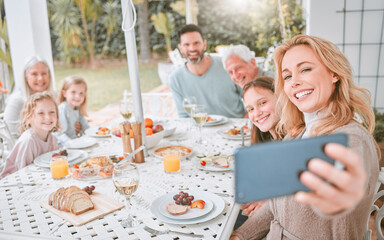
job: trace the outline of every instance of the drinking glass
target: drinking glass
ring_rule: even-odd
[[[205,123],[208,116],[206,108],[204,105],[196,105],[192,110],[192,117],[195,122],[198,126],[198,139],[196,142],[196,143],[200,144],[204,144],[207,142],[202,139],[202,125]]]
[[[127,121],[132,117],[133,109],[133,105],[131,100],[124,100],[120,105],[120,112],[125,121]]]
[[[168,173],[172,173],[180,171],[180,157],[179,155],[171,154],[170,155],[166,155],[163,157],[164,171]]]
[[[197,105],[197,102],[196,97],[192,96],[190,96],[183,99],[183,107],[187,114],[191,117],[191,113],[193,108]],[[189,124],[188,130],[190,130],[192,126],[193,122],[192,118],[190,121],[190,126]]]
[[[123,220],[120,224],[124,227],[129,228],[139,225],[139,222],[133,218],[130,212],[130,204],[131,206],[130,199],[132,194],[137,190],[139,183],[139,173],[137,167],[134,163],[127,161],[123,161],[125,162],[118,163],[114,166],[113,175],[113,182],[118,192],[125,197],[125,206],[128,213],[127,219]]]
[[[57,180],[62,179],[64,179],[69,173],[69,168],[67,158],[66,156],[57,156],[52,158],[50,162],[50,167],[52,178]]]

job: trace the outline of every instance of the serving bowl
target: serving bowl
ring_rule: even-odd
[[[148,136],[146,136],[146,141],[147,139],[146,145],[147,149],[151,148],[157,145],[161,140],[164,136],[165,132],[165,130],[158,132]]]
[[[163,125],[164,129],[164,137],[172,136],[171,135],[175,132],[177,127],[174,124],[173,126],[169,124],[165,124]]]

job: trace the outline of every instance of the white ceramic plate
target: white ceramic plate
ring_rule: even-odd
[[[219,130],[216,132],[224,138],[234,140],[241,140],[242,138],[240,134],[238,135],[229,135],[224,133],[227,131],[223,130]],[[244,138],[245,140],[250,139],[250,133],[249,133],[245,135]]]
[[[83,161],[88,155],[88,153],[82,150],[67,150],[68,154],[67,158],[68,160],[69,165],[72,165],[79,162]],[[41,155],[36,158],[35,157],[34,164],[37,166],[45,168],[49,168],[50,166],[50,160],[52,159],[52,155],[57,152],[59,151],[57,150],[55,151],[49,152]]]
[[[194,196],[194,200],[192,201],[201,200],[205,201],[205,204],[203,209],[196,208],[192,208],[191,210],[190,206],[188,206],[188,210],[185,214],[179,215],[174,215],[170,214],[167,210],[167,205],[170,204],[175,204],[175,202],[172,197],[180,192],[174,192],[166,194],[161,197],[162,199],[161,204],[157,207],[159,208],[159,212],[164,216],[168,218],[179,220],[182,219],[182,220],[191,219],[203,216],[207,214],[213,209],[213,205],[212,201],[208,198],[207,198],[205,194],[202,195],[201,192],[198,192],[188,191],[189,194]]]
[[[216,121],[212,121],[204,123],[203,125],[204,127],[215,126],[223,124],[227,122],[228,122],[228,118],[224,116],[218,115],[210,115],[208,116],[212,118],[212,119],[216,119]]]
[[[228,168],[218,167],[212,162],[207,162],[205,166],[203,166],[199,163],[204,159],[198,158],[197,157],[194,159],[196,163],[195,163],[197,168],[206,171],[220,172],[229,171],[233,171],[234,169],[234,161],[231,159],[228,160],[229,167]],[[232,157],[227,157],[230,158]]]
[[[224,200],[220,197],[215,194],[205,191],[194,190],[190,190],[186,192],[193,194],[191,195],[197,194],[201,194],[201,196],[204,196],[204,199],[210,199],[213,204],[213,209],[208,213],[200,217],[189,219],[174,219],[166,217],[160,213],[158,205],[159,206],[163,200],[164,195],[158,198],[153,201],[150,209],[153,215],[163,222],[173,224],[193,224],[205,222],[210,220],[216,217],[224,210],[225,204]],[[172,194],[176,194],[178,192],[176,192]]]
[[[70,140],[65,143],[65,147],[68,148],[75,149],[79,149],[86,148],[92,146],[98,142],[93,138],[85,137],[80,137],[82,138],[77,138]]]
[[[97,131],[98,132],[100,127],[91,127],[87,129],[86,129],[84,133],[85,133],[85,135],[92,137],[99,137],[97,138],[110,137],[112,135],[111,132],[109,134],[101,135],[97,135]],[[111,131],[111,128],[107,126],[102,126],[105,127],[106,127],[110,129]]]

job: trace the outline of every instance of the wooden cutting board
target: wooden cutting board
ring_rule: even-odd
[[[69,222],[75,226],[79,226],[94,220],[124,207],[125,206],[121,203],[104,195],[94,192],[90,196],[95,206],[94,209],[88,211],[78,215],[75,215],[68,212],[58,210],[58,209],[54,208],[48,204],[48,199],[41,202],[41,206],[51,212]]]

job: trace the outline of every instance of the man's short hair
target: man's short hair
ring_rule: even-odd
[[[251,51],[250,50],[247,46],[239,44],[240,45],[230,45],[224,53],[222,57],[222,62],[225,69],[225,64],[229,57],[235,55],[239,57],[246,62],[251,63],[251,58],[252,60],[255,56],[255,53]]]
[[[187,24],[189,25],[185,25],[184,27],[179,30],[178,34],[179,36],[179,40],[181,36],[186,33],[193,32],[199,32],[203,40],[204,40],[204,38],[201,28],[196,25],[192,24]]]

